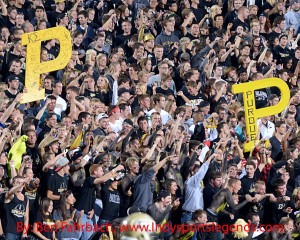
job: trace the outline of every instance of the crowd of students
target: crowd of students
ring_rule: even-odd
[[[114,239],[179,239],[238,239],[236,233],[228,231],[160,231],[149,233],[134,231],[118,231],[122,222],[154,221],[158,225],[182,226],[212,223],[223,226],[237,222],[250,223],[255,228],[243,235],[243,239],[300,239],[300,162],[299,158],[300,142],[300,84],[299,80],[300,58],[300,4],[298,0],[227,0],[221,1],[177,0],[101,0],[97,1],[67,0],[0,0],[0,198],[0,239],[104,239],[114,233]],[[41,88],[45,89],[45,99],[20,105],[23,92],[30,93],[25,81],[26,61],[26,47],[21,43],[22,34],[57,26],[68,28],[72,38],[72,57],[62,70],[41,74]],[[279,77],[290,87],[290,101],[285,110],[277,115],[260,118],[257,123],[258,133],[251,150],[243,148],[250,140],[246,130],[242,94],[234,95],[231,86],[272,77]],[[274,87],[255,90],[255,105],[257,109],[276,105],[282,96],[280,90]],[[40,62],[51,61],[57,57],[60,50],[59,41],[53,39],[42,42]],[[266,231],[262,226],[268,224],[285,226],[280,230]],[[110,231],[107,225],[112,225],[115,231]]]

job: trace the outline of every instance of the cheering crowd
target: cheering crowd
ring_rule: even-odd
[[[0,0],[0,221],[0,239],[16,240],[23,239],[113,239],[169,239],[264,239],[281,240],[300,239],[300,118],[300,84],[299,80],[300,60],[300,4],[298,0],[200,0],[66,0]],[[25,84],[26,48],[21,42],[22,34],[58,26],[68,28],[72,38],[72,55],[66,67],[54,72],[43,73],[39,84],[45,91],[45,99],[20,105],[23,93],[31,93]],[[279,114],[260,118],[257,123],[258,133],[251,149],[243,148],[250,140],[246,130],[242,94],[233,94],[232,85],[273,77],[281,78],[290,88],[290,101],[285,110]],[[124,219],[132,224],[148,221],[171,226],[211,224],[224,226],[238,222],[249,223],[253,228],[240,238],[234,231],[168,231],[118,231]],[[270,87],[255,91],[255,105],[257,109],[274,106],[280,101],[281,93],[270,81]],[[40,58],[41,62],[50,61],[56,58],[60,51],[59,41],[52,39],[42,42]],[[280,224],[284,228],[268,231],[260,226],[267,225],[274,226]],[[89,224],[100,229],[87,229]]]

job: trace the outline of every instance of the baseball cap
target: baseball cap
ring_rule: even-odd
[[[62,18],[69,16],[65,13],[61,13],[57,15],[57,18],[56,16],[57,21],[61,19],[64,19]]]
[[[123,124],[127,124],[131,126],[133,126],[133,124],[132,120],[128,119],[125,119],[123,122]]]
[[[258,16],[268,17],[268,15],[264,12],[263,12]]]
[[[79,150],[75,152],[74,153],[70,158],[71,161],[74,161],[79,158],[83,156],[83,154],[81,150]]]
[[[99,115],[98,113],[97,120],[99,120],[103,118],[108,118],[108,115],[105,113],[100,113]]]
[[[8,79],[9,83],[11,81],[16,80],[20,81],[20,77],[18,75],[14,74],[13,74],[9,76]]]
[[[69,160],[67,158],[61,157],[56,161],[56,165],[55,172],[58,172],[59,171],[69,163]]]

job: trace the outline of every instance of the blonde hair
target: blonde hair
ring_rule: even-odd
[[[213,5],[210,9],[210,15],[209,15],[212,20],[214,20],[214,18],[217,14],[217,9],[221,7],[218,5]]]
[[[135,86],[138,87],[140,89],[143,95],[146,94],[147,90],[147,86],[146,85],[142,83],[139,83]]]
[[[233,230],[234,237],[239,239],[243,239],[247,237],[248,237],[248,233],[249,232],[245,231],[245,225],[246,227],[248,223],[243,219],[238,219],[234,224],[235,226]]]
[[[95,61],[92,60],[92,55],[94,55],[96,59],[97,53],[95,50],[91,49],[90,49],[86,51],[86,55],[85,62],[87,64],[89,64],[93,66],[95,65]]]
[[[169,114],[172,107],[173,103],[175,103],[175,101],[170,99],[167,99],[166,107],[165,108],[165,112],[166,110]]]
[[[107,93],[110,89],[109,83],[108,79],[104,76],[101,76],[97,79],[96,84],[96,91],[100,92],[103,91],[101,92],[105,92]],[[104,89],[102,86],[101,90],[97,83],[99,82],[97,81],[101,78],[103,78],[105,81],[105,85]]]

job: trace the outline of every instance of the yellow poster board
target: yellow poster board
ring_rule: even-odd
[[[40,100],[45,98],[45,89],[42,89],[40,85],[40,74],[46,73],[62,69],[67,65],[71,57],[72,51],[72,45],[70,33],[65,27],[56,27],[24,34],[22,36],[22,45],[27,45],[26,54],[26,62],[25,83],[25,87],[28,91],[22,95],[21,103],[34,102],[32,101]],[[58,56],[53,60],[42,62],[40,57],[41,53],[41,41],[51,40],[52,39],[57,39],[60,44],[60,51]]]
[[[243,149],[250,149],[253,147],[257,134],[257,120],[262,117],[274,115],[279,113],[283,111],[287,106],[289,102],[290,98],[290,91],[288,85],[282,80],[278,78],[269,78],[267,79],[257,80],[253,82],[238,84],[232,86],[232,90],[234,94],[242,93],[243,95],[244,109],[245,113],[246,129],[248,136],[251,141],[245,144]],[[267,88],[271,87],[277,87],[281,93],[281,97],[279,103],[276,105],[258,109],[256,109],[255,98],[255,90]]]

